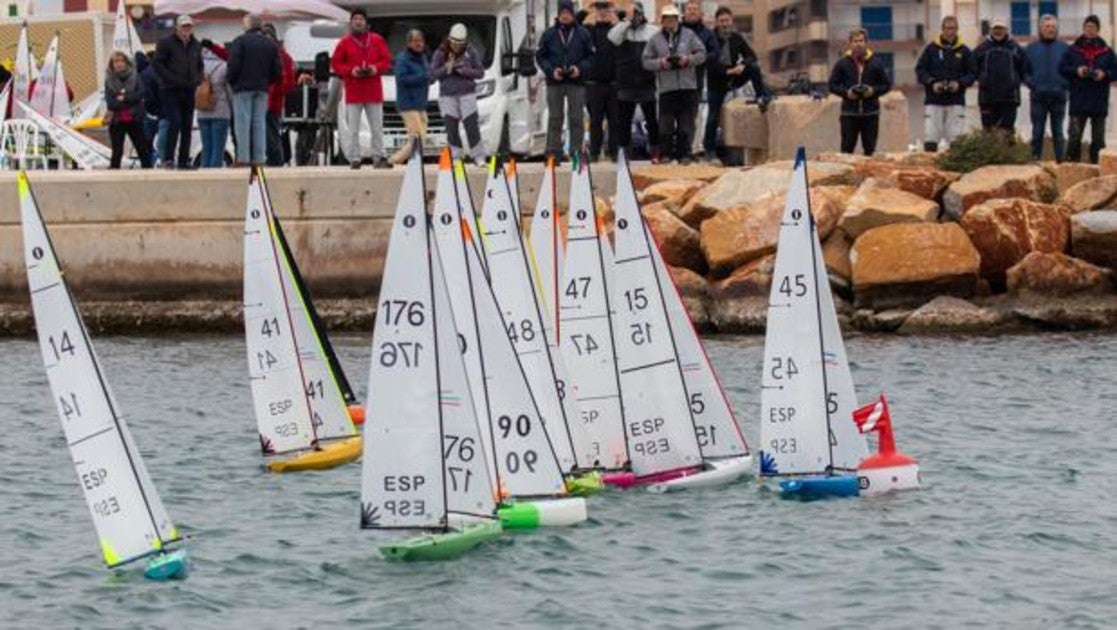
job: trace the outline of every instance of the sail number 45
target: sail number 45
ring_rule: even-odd
[[[793,276],[783,276],[779,284],[779,292],[787,297],[803,297],[807,294],[808,288],[805,279],[805,274],[796,274]]]

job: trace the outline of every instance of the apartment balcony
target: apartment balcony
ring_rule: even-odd
[[[830,22],[829,31],[834,34],[834,40],[846,41],[846,35],[855,28],[864,28],[868,33],[868,38],[871,46],[874,42],[896,42],[910,45],[924,43],[929,37],[933,37],[934,33],[928,31],[922,22],[863,23],[859,22],[844,22],[840,23]]]
[[[776,31],[769,31],[768,36],[768,46],[772,49],[782,48],[810,41],[828,41],[831,30],[824,18],[817,18],[808,23],[797,27],[786,28]]]

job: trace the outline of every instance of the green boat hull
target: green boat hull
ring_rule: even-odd
[[[487,521],[470,524],[456,531],[418,536],[380,547],[379,551],[387,560],[408,562],[415,561],[442,561],[458,559],[465,553],[484,543],[498,538],[503,530],[499,521]]]
[[[566,478],[566,485],[568,492],[571,496],[588,496],[599,493],[604,490],[605,485],[600,471],[592,471],[578,475]]]
[[[542,527],[566,527],[576,525],[587,520],[587,511],[585,499],[581,497],[568,497],[564,498],[525,500],[515,500],[502,504],[498,507],[497,514],[502,526],[506,530],[530,530]]]

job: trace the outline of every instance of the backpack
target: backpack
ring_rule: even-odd
[[[206,74],[201,82],[195,90],[195,109],[204,112],[210,112],[215,110],[217,105],[217,96],[213,88],[210,74]]]

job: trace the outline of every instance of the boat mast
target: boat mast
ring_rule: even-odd
[[[808,222],[807,238],[811,241],[809,245],[812,261],[812,271],[815,275],[814,282],[815,287],[816,319],[818,323],[819,359],[821,363],[821,371],[823,387],[823,401],[825,413],[827,433],[826,438],[829,457],[829,464],[825,471],[828,475],[833,472],[834,459],[833,448],[834,446],[829,407],[829,389],[826,366],[825,345],[822,327],[821,280],[817,274],[817,251],[812,240],[816,238],[816,225],[811,208],[809,185],[804,185],[807,202],[807,207],[804,211]],[[803,166],[803,180],[809,184],[807,177],[807,162],[804,150],[800,149]]]

